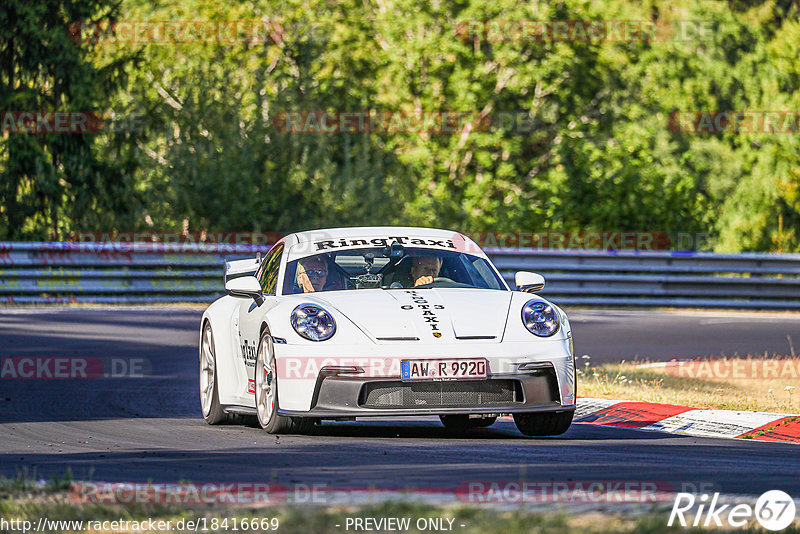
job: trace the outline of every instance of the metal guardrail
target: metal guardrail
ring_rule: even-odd
[[[0,303],[63,303],[78,302],[99,303],[210,302],[224,293],[222,285],[222,269],[225,259],[252,257],[265,246],[247,245],[134,243],[15,242],[0,244]]]
[[[800,254],[721,254],[699,252],[485,249],[510,285],[517,270],[541,272],[548,280],[542,295],[564,305],[711,307],[778,309],[800,309]],[[79,302],[112,303],[161,302],[210,302],[222,294],[222,267],[225,260],[245,258],[265,249],[262,245],[123,243],[0,243],[0,303],[56,303]]]
[[[579,305],[632,306],[716,307],[776,309],[800,309],[800,254],[772,254],[756,253],[722,254],[706,252],[664,251],[612,251],[556,250],[532,251],[500,249],[485,249],[508,282],[512,283],[515,270],[533,270],[546,276],[547,284],[542,294],[558,303]]]

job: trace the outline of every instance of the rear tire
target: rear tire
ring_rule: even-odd
[[[270,434],[279,434],[298,433],[306,431],[314,424],[312,419],[282,416],[278,414],[278,378],[276,370],[276,363],[272,338],[266,328],[261,336],[258,349],[255,372],[255,399],[258,422],[260,426]]]
[[[567,412],[544,413],[514,414],[514,420],[517,427],[521,432],[527,436],[553,436],[565,433],[569,428],[573,419],[574,411],[565,411]]]
[[[465,430],[477,428],[482,428],[490,426],[496,422],[497,417],[495,416],[476,418],[471,418],[467,415],[455,414],[457,415],[440,415],[439,417],[442,423],[446,428],[454,430]]]
[[[205,421],[210,425],[217,425],[228,421],[228,416],[221,407],[219,400],[219,392],[215,351],[211,325],[207,322],[204,326],[200,344],[200,374],[199,379],[201,410]]]

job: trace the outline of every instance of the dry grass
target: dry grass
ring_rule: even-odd
[[[795,414],[800,413],[800,382],[790,370],[800,369],[800,357],[793,356],[779,359],[778,373],[773,372],[769,359],[749,357],[743,358],[701,359],[687,365],[657,366],[646,361],[625,362],[593,366],[588,356],[578,357],[579,395],[583,397],[615,399],[673,404],[708,409],[759,411]]]

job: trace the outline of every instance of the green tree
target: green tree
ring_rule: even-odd
[[[693,135],[669,130],[671,113],[682,110],[800,110],[797,47],[800,37],[797,2],[777,0],[755,2],[668,0],[566,0],[559,3],[462,0],[437,0],[425,4],[410,0],[281,0],[269,3],[259,0],[232,5],[206,0],[152,2],[127,0],[118,16],[127,20],[176,21],[262,21],[275,37],[268,42],[202,43],[104,44],[99,53],[90,46],[75,47],[52,32],[67,20],[107,16],[98,2],[68,14],[52,2],[28,8],[14,2],[2,15],[13,28],[4,51],[4,109],[94,109],[98,106],[123,114],[136,113],[147,119],[145,131],[123,131],[98,137],[9,136],[2,141],[3,211],[8,236],[52,236],[74,228],[138,230],[149,220],[154,230],[181,230],[187,219],[191,230],[233,231],[266,230],[286,232],[324,226],[367,224],[419,224],[465,230],[642,230],[709,233],[717,250],[797,250],[800,245],[800,174],[796,135],[732,134]],[[664,24],[696,23],[706,32],[675,35],[666,41],[539,41],[466,39],[459,22],[487,20],[654,20]],[[283,133],[272,124],[282,111],[354,111],[371,109],[406,113],[456,111],[471,112],[480,119],[452,133],[411,132],[340,134]],[[126,58],[139,54],[143,61],[120,70]],[[46,20],[51,9],[60,21],[35,25],[29,21]],[[80,72],[57,85],[58,72]],[[45,42],[34,55],[26,46]]]
[[[95,135],[47,133],[9,133],[0,140],[0,239],[61,239],[72,231],[130,225],[137,211],[134,192],[135,144],[128,138],[119,137],[100,150]],[[0,38],[0,111],[63,112],[90,112],[103,115],[113,94],[125,84],[124,66],[132,60],[131,54],[114,57],[100,65],[92,55],[92,45],[79,45],[71,38],[68,28],[75,22],[115,16],[118,5],[106,0],[43,0],[39,3],[20,0],[2,0],[0,23],[4,30]]]

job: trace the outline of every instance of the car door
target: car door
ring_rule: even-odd
[[[263,318],[267,311],[277,304],[278,300],[276,296],[278,277],[284,246],[283,242],[278,242],[266,255],[256,273],[264,296],[264,301],[259,307],[253,299],[245,299],[239,306],[239,343],[240,357],[247,375],[247,393],[253,395],[255,386],[254,379],[255,365]]]

